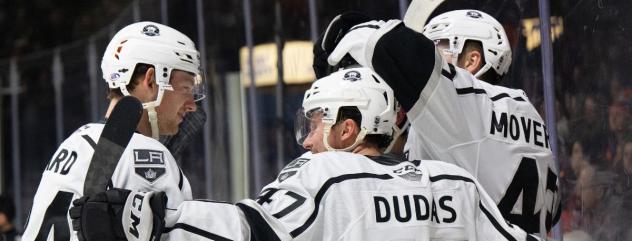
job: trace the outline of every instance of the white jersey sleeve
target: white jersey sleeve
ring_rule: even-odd
[[[381,32],[370,40],[369,52],[373,53],[372,64],[375,71],[392,87],[397,98],[407,112],[411,125],[408,138],[409,160],[434,159],[453,163],[467,170],[478,179],[507,219],[531,233],[545,234],[560,217],[560,198],[558,173],[550,147],[548,135],[544,122],[523,91],[492,85],[477,79],[467,71],[446,63],[436,50],[432,41],[401,24],[387,32]]]
[[[104,125],[100,124],[87,124],[76,131],[62,143],[44,169],[41,180],[33,200],[33,204],[22,239],[27,240],[51,240],[58,241],[77,240],[76,234],[72,231],[71,220],[68,215],[68,210],[71,206],[73,200],[82,196],[87,171],[97,142]],[[111,180],[114,187],[145,191],[165,191],[169,198],[168,207],[175,207],[183,201],[192,199],[189,182],[180,170],[171,154],[162,144],[155,140],[139,134],[134,134],[123,154],[114,172]]]
[[[417,163],[407,162],[391,165],[383,165],[364,156],[345,152],[329,152],[312,155],[311,159],[301,158],[295,160],[282,170],[276,181],[266,186],[256,200],[244,200],[234,205],[204,201],[185,201],[175,210],[168,210],[166,221],[168,240],[377,240],[415,240],[419,241],[442,240],[538,240],[516,226],[506,223],[494,204],[474,178],[462,169],[448,163],[433,161]]]

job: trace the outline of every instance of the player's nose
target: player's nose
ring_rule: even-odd
[[[193,100],[187,100],[185,103],[184,108],[185,106],[185,111],[188,112],[193,112],[197,110],[197,106]]]
[[[303,148],[308,150],[311,151],[313,144],[310,140],[310,138],[306,138],[303,142],[302,144]]]

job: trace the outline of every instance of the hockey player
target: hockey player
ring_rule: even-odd
[[[202,97],[198,53],[193,42],[186,36],[173,28],[153,22],[138,22],[130,25],[120,30],[109,43],[104,53],[101,65],[103,76],[109,87],[110,104],[106,114],[106,118],[123,95],[133,95],[143,102],[144,112],[137,129],[124,152],[111,178],[111,186],[136,190],[153,190],[165,192],[169,197],[168,207],[176,208],[183,200],[192,200],[191,187],[177,165],[172,155],[157,139],[159,135],[173,135],[177,133],[179,126],[186,114],[196,110],[195,99]],[[79,128],[61,144],[45,168],[40,184],[34,198],[29,220],[23,236],[23,240],[53,240],[57,241],[76,240],[76,235],[70,228],[71,222],[67,214],[73,200],[83,195],[84,182],[96,143],[104,126],[104,123],[90,123]]]
[[[490,84],[498,82],[507,71],[511,61],[511,51],[503,27],[492,17],[480,11],[472,10],[458,10],[442,14],[432,19],[424,29],[425,36],[406,27],[399,20],[362,22],[349,22],[357,19],[341,16],[334,19],[327,30],[321,47],[328,55],[328,63],[335,66],[348,55],[364,66],[374,69],[392,87],[397,98],[407,112],[412,125],[408,141],[411,159],[435,159],[453,163],[467,170],[475,176],[497,204],[506,219],[531,233],[539,233],[543,236],[558,221],[560,212],[557,171],[549,145],[548,136],[544,122],[523,91]]]
[[[264,188],[257,199],[240,201],[236,205],[205,201],[185,201],[175,210],[166,209],[166,219],[159,218],[165,210],[155,198],[155,192],[145,193],[116,189],[77,200],[69,214],[74,218],[73,225],[82,240],[95,240],[111,233],[113,240],[158,240],[153,234],[165,233],[161,240],[434,240],[537,240],[522,230],[505,222],[495,205],[473,177],[464,170],[454,165],[439,161],[413,162],[393,160],[381,155],[380,149],[388,144],[395,120],[395,101],[392,90],[378,75],[366,68],[350,68],[341,70],[316,81],[304,95],[303,110],[300,116],[308,132],[300,136],[304,146],[315,154],[309,158],[299,158],[286,166],[275,181]],[[103,223],[115,223],[113,230],[103,230]]]

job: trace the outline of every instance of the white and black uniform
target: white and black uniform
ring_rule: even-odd
[[[506,219],[531,233],[545,234],[560,218],[560,193],[558,189],[558,173],[551,150],[547,131],[544,122],[523,91],[489,84],[479,80],[465,70],[446,63],[435,49],[434,43],[422,35],[400,24],[391,29],[381,29],[369,39],[368,52],[373,53],[371,60],[372,67],[393,89],[396,97],[406,111],[411,124],[407,146],[410,160],[434,159],[453,163],[469,171],[480,183],[498,206]]]
[[[413,162],[390,159],[384,156],[368,158],[362,155],[346,152],[323,152],[309,158],[298,158],[286,166],[275,181],[264,188],[256,200],[244,200],[236,204],[220,203],[205,201],[185,201],[175,210],[167,210],[166,227],[167,240],[351,240],[415,240],[419,241],[434,240],[538,240],[516,226],[506,223],[495,204],[471,175],[461,168],[448,163],[436,161]]]
[[[105,125],[94,123],[85,125],[76,131],[62,143],[46,166],[39,186],[33,201],[33,205],[25,231],[22,237],[23,240],[51,240],[58,241],[77,240],[76,234],[71,229],[71,220],[68,216],[68,210],[71,206],[72,201],[83,195],[84,183],[96,143]],[[192,199],[190,184],[177,165],[170,152],[160,142],[140,134],[135,133],[132,137],[119,162],[114,172],[111,180],[114,187],[145,191],[165,191],[168,197],[168,207],[176,207],[183,201]]]

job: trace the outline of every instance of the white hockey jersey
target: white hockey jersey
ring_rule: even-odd
[[[362,155],[345,152],[326,152],[314,155],[310,158],[298,158],[286,166],[275,181],[264,188],[256,200],[243,200],[235,205],[206,201],[185,201],[175,210],[167,210],[166,233],[162,240],[345,240],[353,241],[362,240],[388,241],[401,240],[420,241],[441,240],[538,240],[516,226],[509,224],[505,221],[493,202],[473,177],[464,170],[454,165],[436,161],[412,162],[388,162],[384,156],[369,158]]]
[[[401,24],[391,30],[381,30],[383,35],[374,36],[369,42],[375,44],[367,48],[373,49],[372,67],[392,87],[397,98],[405,109],[411,124],[407,144],[409,160],[435,159],[453,163],[467,170],[478,180],[498,206],[505,218],[529,232],[544,234],[560,218],[560,193],[558,189],[558,173],[550,147],[550,142],[544,122],[523,91],[494,85],[478,80],[467,71],[446,63],[435,49],[433,42]]]
[[[96,143],[105,125],[94,123],[85,125],[76,131],[62,143],[46,166],[39,186],[34,198],[33,204],[22,240],[52,240],[56,241],[77,240],[76,234],[71,228],[71,220],[68,215],[68,209],[72,206],[72,201],[83,195],[84,183]],[[177,165],[170,152],[160,142],[140,134],[134,133],[114,172],[111,180],[114,187],[145,191],[165,191],[169,199],[168,206],[176,208],[182,201],[192,199],[190,184]]]

